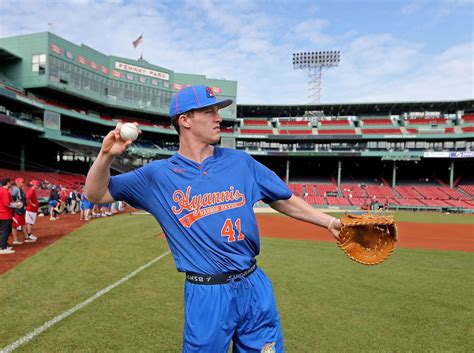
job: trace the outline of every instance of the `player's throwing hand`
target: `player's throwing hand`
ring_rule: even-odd
[[[119,122],[114,130],[109,132],[104,139],[102,144],[101,153],[115,157],[120,155],[124,153],[126,149],[130,146],[133,141],[131,140],[123,140],[120,135],[120,130],[123,124]],[[135,124],[138,128],[138,123],[134,123]],[[137,131],[141,134],[140,130]]]

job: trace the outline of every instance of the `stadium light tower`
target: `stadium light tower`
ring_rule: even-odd
[[[310,103],[316,104],[320,103],[322,79],[322,71],[323,67],[329,67],[338,66],[340,59],[340,51],[320,51],[318,52],[307,52],[293,53],[293,63],[294,69],[301,69],[307,72],[309,79],[308,86]]]

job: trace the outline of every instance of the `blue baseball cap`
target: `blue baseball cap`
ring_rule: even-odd
[[[171,101],[169,111],[170,116],[173,117],[190,111],[194,109],[199,109],[211,106],[216,106],[220,109],[228,106],[233,103],[233,99],[217,100],[212,89],[212,88],[202,85],[195,85],[183,88],[174,95]]]

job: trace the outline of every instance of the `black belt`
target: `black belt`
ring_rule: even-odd
[[[257,269],[256,262],[252,267],[240,273],[230,273],[210,275],[208,274],[201,274],[189,272],[186,272],[186,280],[194,284],[209,285],[224,284],[229,283],[232,279],[241,280],[238,278],[247,277],[251,274]]]

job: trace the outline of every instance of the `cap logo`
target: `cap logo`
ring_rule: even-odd
[[[206,94],[208,98],[215,98],[215,96],[213,91],[210,87],[206,87]]]

